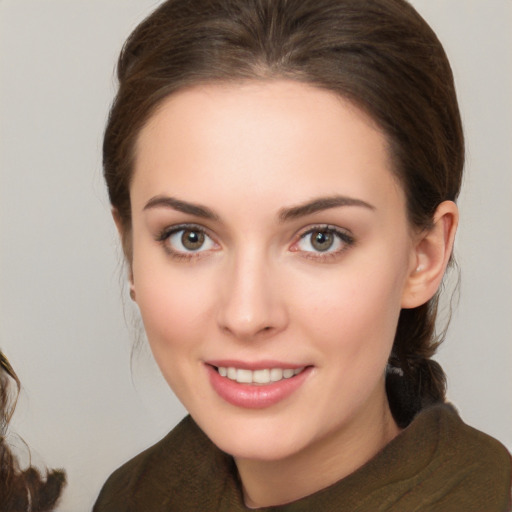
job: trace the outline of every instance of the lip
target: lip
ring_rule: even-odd
[[[213,389],[222,399],[234,406],[249,409],[263,409],[274,405],[284,400],[301,387],[311,373],[312,367],[308,366],[300,373],[290,378],[264,385],[242,384],[220,375],[213,366],[230,366],[238,368],[255,370],[269,368],[285,368],[294,369],[299,368],[303,366],[273,361],[261,361],[257,363],[243,363],[239,361],[209,361],[205,366]]]
[[[296,364],[274,360],[263,360],[255,362],[247,362],[236,360],[224,360],[209,360],[205,362],[208,365],[219,367],[233,367],[242,369],[257,370],[269,368],[298,369],[309,365],[304,364]]]

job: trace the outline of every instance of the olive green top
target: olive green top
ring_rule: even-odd
[[[289,504],[256,510],[280,512],[382,512],[427,512],[508,512],[510,508],[511,462],[510,454],[498,441],[464,424],[452,406],[436,405],[421,411],[410,425],[361,468],[329,487]],[[184,420],[163,439],[125,464],[112,474],[102,489],[94,508],[94,512],[247,512],[233,459],[218,449],[197,426],[188,415]]]

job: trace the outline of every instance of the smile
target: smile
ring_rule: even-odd
[[[289,367],[285,364],[274,362],[251,364],[232,361],[214,362],[210,361],[204,365],[209,377],[210,384],[215,392],[225,401],[236,407],[252,409],[261,409],[272,406],[288,398],[300,389],[309,378],[313,370],[313,366]]]
[[[288,379],[300,373],[304,370],[304,367],[294,369],[288,368],[270,368],[254,370],[231,367],[222,367],[216,367],[219,375],[242,384],[268,384],[278,382],[284,379]]]

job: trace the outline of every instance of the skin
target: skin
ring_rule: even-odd
[[[403,190],[391,170],[385,137],[366,114],[332,93],[288,80],[194,87],[170,96],[144,127],[138,139],[133,179],[131,185],[133,259],[130,266],[133,295],[140,309],[151,348],[164,377],[200,427],[218,447],[234,456],[243,484],[246,504],[251,507],[283,504],[322,489],[359,468],[400,432],[389,411],[384,385],[385,367],[390,353],[401,307],[416,307],[430,298],[438,287],[450,253],[458,215],[454,203],[443,203],[438,209],[432,230],[420,234],[408,224]],[[309,367],[306,379],[290,396],[268,407],[256,409],[235,406],[219,396],[210,383],[206,362],[223,359],[253,363],[269,360]],[[165,235],[183,224],[198,226],[206,233],[205,244],[193,252],[180,245],[181,232],[170,237]],[[309,229],[326,230],[326,226],[337,228],[342,234],[326,252],[315,250]],[[354,204],[316,204],[317,211],[295,208],[321,198],[348,197]],[[182,207],[185,203],[201,206],[206,212]]]

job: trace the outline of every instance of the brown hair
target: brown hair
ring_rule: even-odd
[[[444,200],[455,200],[460,189],[464,157],[464,142],[451,69],[439,40],[421,16],[404,0],[168,0],[139,25],[127,40],[118,62],[119,89],[111,110],[104,138],[104,171],[112,205],[116,208],[124,230],[123,245],[127,259],[131,258],[131,218],[129,189],[133,168],[135,142],[141,129],[165,98],[179,89],[203,83],[282,78],[305,82],[334,92],[348,99],[368,113],[386,134],[396,174],[405,191],[410,223],[420,229],[429,229],[437,206]],[[430,359],[439,344],[435,334],[437,296],[421,307],[401,311],[387,378],[387,389],[392,411],[399,424],[406,425],[422,406],[445,400],[445,378],[441,367]]]
[[[2,512],[48,512],[54,509],[66,480],[63,470],[55,470],[47,472],[45,480],[38,470],[32,466],[22,471],[19,467],[17,459],[10,449],[5,438],[8,425],[15,407],[16,399],[12,399],[9,387],[9,382],[15,382],[17,389],[16,397],[20,387],[20,381],[4,354],[0,350],[0,503]]]

